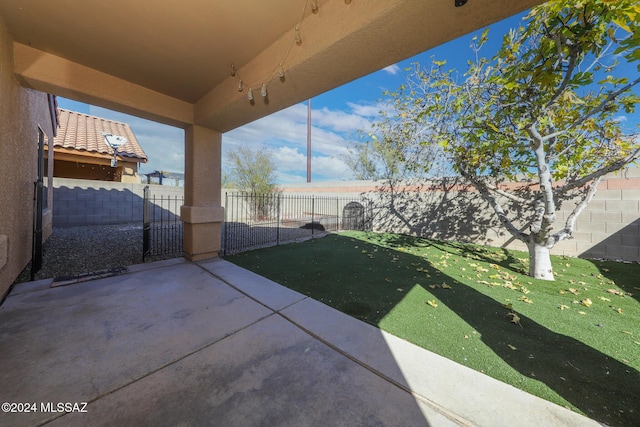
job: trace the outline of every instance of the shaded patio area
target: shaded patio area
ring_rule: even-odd
[[[230,425],[399,425],[416,426],[479,425],[584,426],[598,423],[429,352],[219,258],[193,263],[181,258],[129,267],[125,274],[68,284],[55,283],[50,279],[16,285],[0,308],[0,401],[36,404],[30,413],[0,413],[0,425]],[[86,403],[85,412],[64,413],[50,410],[58,403]]]

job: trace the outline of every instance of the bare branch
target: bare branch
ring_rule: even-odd
[[[489,190],[499,195],[521,204],[525,204],[529,202],[525,199],[517,196],[513,194],[500,189],[496,186],[492,184],[488,183],[483,183],[487,188]]]
[[[600,182],[603,178],[603,175],[595,179],[590,185],[588,190],[582,199],[573,210],[567,219],[565,224],[565,228],[553,236],[553,244],[571,237],[575,229],[575,223],[578,217],[592,200],[596,193]]]

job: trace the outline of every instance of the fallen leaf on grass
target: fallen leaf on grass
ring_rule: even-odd
[[[563,304],[559,306],[559,309],[562,310],[569,309],[570,307],[566,305]]]
[[[507,303],[502,305],[502,306],[507,309],[512,310],[513,307],[511,302]]]
[[[576,295],[580,294],[579,293],[579,291],[573,288],[569,288],[568,291],[573,294]]]
[[[533,301],[528,298],[524,295],[517,299],[520,301],[522,301],[528,304],[533,304]]]
[[[518,349],[514,346],[510,344],[507,344],[508,347],[512,350],[516,350]]]
[[[608,289],[606,292],[617,295],[623,296],[623,293],[621,291],[614,289]]]
[[[437,308],[438,305],[435,299],[434,300],[430,300],[426,301],[426,303],[434,308]]]
[[[586,312],[582,311],[578,311],[578,314],[585,315],[586,315]]]
[[[581,304],[586,307],[590,307],[592,306],[592,302],[591,299],[587,298],[583,300],[582,299]]]
[[[610,302],[611,300],[608,298],[601,296],[599,296],[599,300],[600,299],[604,301]]]
[[[522,326],[520,322],[520,318],[517,314],[513,312],[509,312],[507,315],[507,317],[511,317],[510,323],[511,322],[518,325],[518,326],[522,327]]]

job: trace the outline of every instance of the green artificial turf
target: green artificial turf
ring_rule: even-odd
[[[438,241],[393,234],[346,232],[310,241],[243,253],[226,259],[429,350],[531,393],[610,425],[640,425],[640,265],[552,256],[556,282],[536,280],[528,276],[528,253],[504,249]]]

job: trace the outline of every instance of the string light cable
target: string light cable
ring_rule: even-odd
[[[249,85],[242,79],[236,66],[232,62],[230,73],[232,77],[236,77],[238,82],[236,87],[239,92],[243,92],[245,88],[248,88],[247,93],[247,97],[250,103],[254,103],[254,99],[253,89],[260,90],[260,94],[263,98],[267,98],[268,94],[268,88],[276,79],[283,83],[285,80],[285,65],[288,58],[294,45],[301,46],[304,40],[301,31],[302,23],[309,5],[313,15],[318,14],[319,10],[319,0],[305,0],[300,17],[297,23],[294,27],[294,36],[289,44],[283,57],[267,79],[262,83],[254,85]],[[352,0],[344,0],[345,4],[349,5]]]

